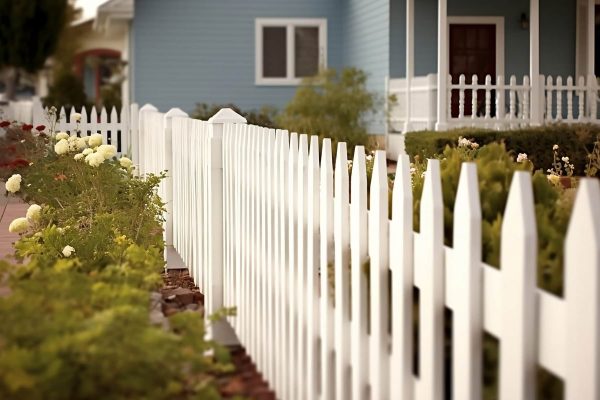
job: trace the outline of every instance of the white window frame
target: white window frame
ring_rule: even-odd
[[[257,18],[255,21],[255,85],[285,86],[299,85],[303,79],[294,76],[295,72],[295,41],[294,28],[307,26],[319,28],[319,68],[327,68],[327,20],[324,18]],[[287,73],[285,78],[266,78],[262,75],[263,71],[263,27],[286,27],[286,59]]]

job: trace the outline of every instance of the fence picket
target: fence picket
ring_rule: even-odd
[[[546,80],[546,119],[551,122],[554,118],[553,117],[552,103],[553,105],[553,80],[552,76],[548,76]]]
[[[459,118],[464,118],[465,98],[465,76],[466,75],[462,74],[459,77]]]
[[[506,89],[504,83],[504,76],[498,75],[496,83],[497,88],[496,91],[496,119],[499,120],[499,123],[502,123],[505,117],[505,91]]]
[[[367,398],[367,384],[369,373],[368,334],[367,329],[368,324],[367,315],[367,287],[364,272],[364,266],[368,259],[368,235],[366,227],[368,222],[367,203],[367,182],[365,158],[365,150],[363,146],[357,146],[354,151],[351,182],[351,202],[350,215],[351,231],[350,235],[351,249],[351,302],[352,314],[351,337],[352,385],[352,400],[361,400]]]
[[[490,120],[491,116],[491,92],[492,88],[491,83],[491,77],[490,75],[486,75],[485,80],[485,118]]]
[[[524,171],[516,171],[513,176],[502,225],[500,262],[502,271],[503,289],[503,317],[502,344],[500,348],[500,372],[499,391],[501,400],[525,400],[535,398],[535,376],[532,372],[536,367],[536,347],[535,343],[536,323],[536,269],[537,245],[535,215],[533,204],[533,194],[530,175]]]
[[[569,121],[573,121],[573,78],[570,76],[568,76],[567,81],[567,120]]]
[[[350,258],[349,193],[349,176],[346,143],[338,142],[334,180],[335,178],[334,220],[335,284],[335,326],[334,330],[335,342],[335,394],[337,400],[346,400],[350,398],[350,344],[348,332],[350,331],[350,287],[349,264]]]
[[[565,299],[567,303],[567,342],[570,348],[566,355],[566,400],[590,400],[600,398],[600,249],[598,245],[600,241],[600,186],[598,181],[593,179],[583,179],[580,183],[567,234],[565,250]]]
[[[298,316],[299,308],[297,293],[297,283],[299,279],[298,256],[298,208],[299,204],[298,199],[298,168],[299,142],[297,133],[291,132],[290,139],[288,165],[288,244],[289,248],[288,257],[288,301],[290,305],[290,313],[288,323],[288,327],[290,335],[289,341],[288,352],[293,358],[290,364],[288,376],[288,389],[287,396],[291,399],[300,399],[299,394],[301,383],[297,378],[300,373],[300,361],[297,357],[299,350],[299,329],[300,324]]]
[[[473,86],[472,94],[471,115],[471,119],[473,119],[477,118],[478,94],[477,86],[478,84],[478,77],[475,73],[472,76],[472,88]]]

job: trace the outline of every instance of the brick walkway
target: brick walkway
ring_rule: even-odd
[[[10,256],[14,253],[12,245],[18,238],[17,234],[8,233],[8,226],[15,218],[24,217],[29,204],[23,203],[20,199],[11,195],[9,198],[9,203],[3,218],[0,222],[0,259],[4,259],[5,257]],[[4,186],[4,182],[0,182],[0,215],[6,203],[6,199]]]

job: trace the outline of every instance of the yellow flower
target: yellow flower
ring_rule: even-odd
[[[54,147],[56,154],[60,155],[65,154],[69,151],[69,144],[67,140],[65,139],[61,139],[56,143]]]
[[[22,233],[28,230],[29,226],[29,223],[27,219],[22,217],[14,220],[10,223],[9,228],[9,232],[14,233]]]
[[[88,143],[90,147],[96,147],[101,145],[103,141],[102,136],[101,134],[97,134],[97,133],[91,135],[88,140]]]
[[[55,139],[58,141],[63,139],[67,139],[69,138],[69,134],[65,132],[60,132],[56,134]]]
[[[91,166],[93,167],[97,167],[104,162],[105,158],[104,157],[101,153],[93,153],[91,154],[90,154],[85,157],[85,161]]]
[[[41,206],[40,206],[36,204],[31,204],[26,213],[26,217],[28,221],[32,222],[36,222],[40,220],[41,216],[41,210],[42,210]]]
[[[121,157],[119,160],[121,167],[128,169],[132,166],[133,163],[132,162],[129,158],[125,157]]]
[[[103,155],[105,159],[109,159],[115,156],[117,151],[116,147],[113,145],[101,145],[97,148],[97,152]]]

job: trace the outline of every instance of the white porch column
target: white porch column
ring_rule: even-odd
[[[406,121],[404,127],[404,132],[407,132],[411,130],[411,93],[412,79],[414,75],[414,0],[406,0]]]
[[[539,0],[530,0],[530,70],[531,92],[530,100],[531,108],[530,116],[532,125],[541,125],[543,116],[542,108],[543,100],[543,86],[540,78],[539,57],[540,38],[539,31],[540,22],[539,15]]]
[[[448,52],[448,33],[447,10],[447,0],[438,0],[438,78],[437,109],[437,117],[436,130],[443,130],[447,129],[447,121],[448,99],[447,88],[449,71],[448,64],[449,57]]]
[[[596,4],[595,0],[587,0],[587,27],[586,25],[587,31],[587,60],[586,71],[587,75],[594,75],[595,69],[595,4]]]

